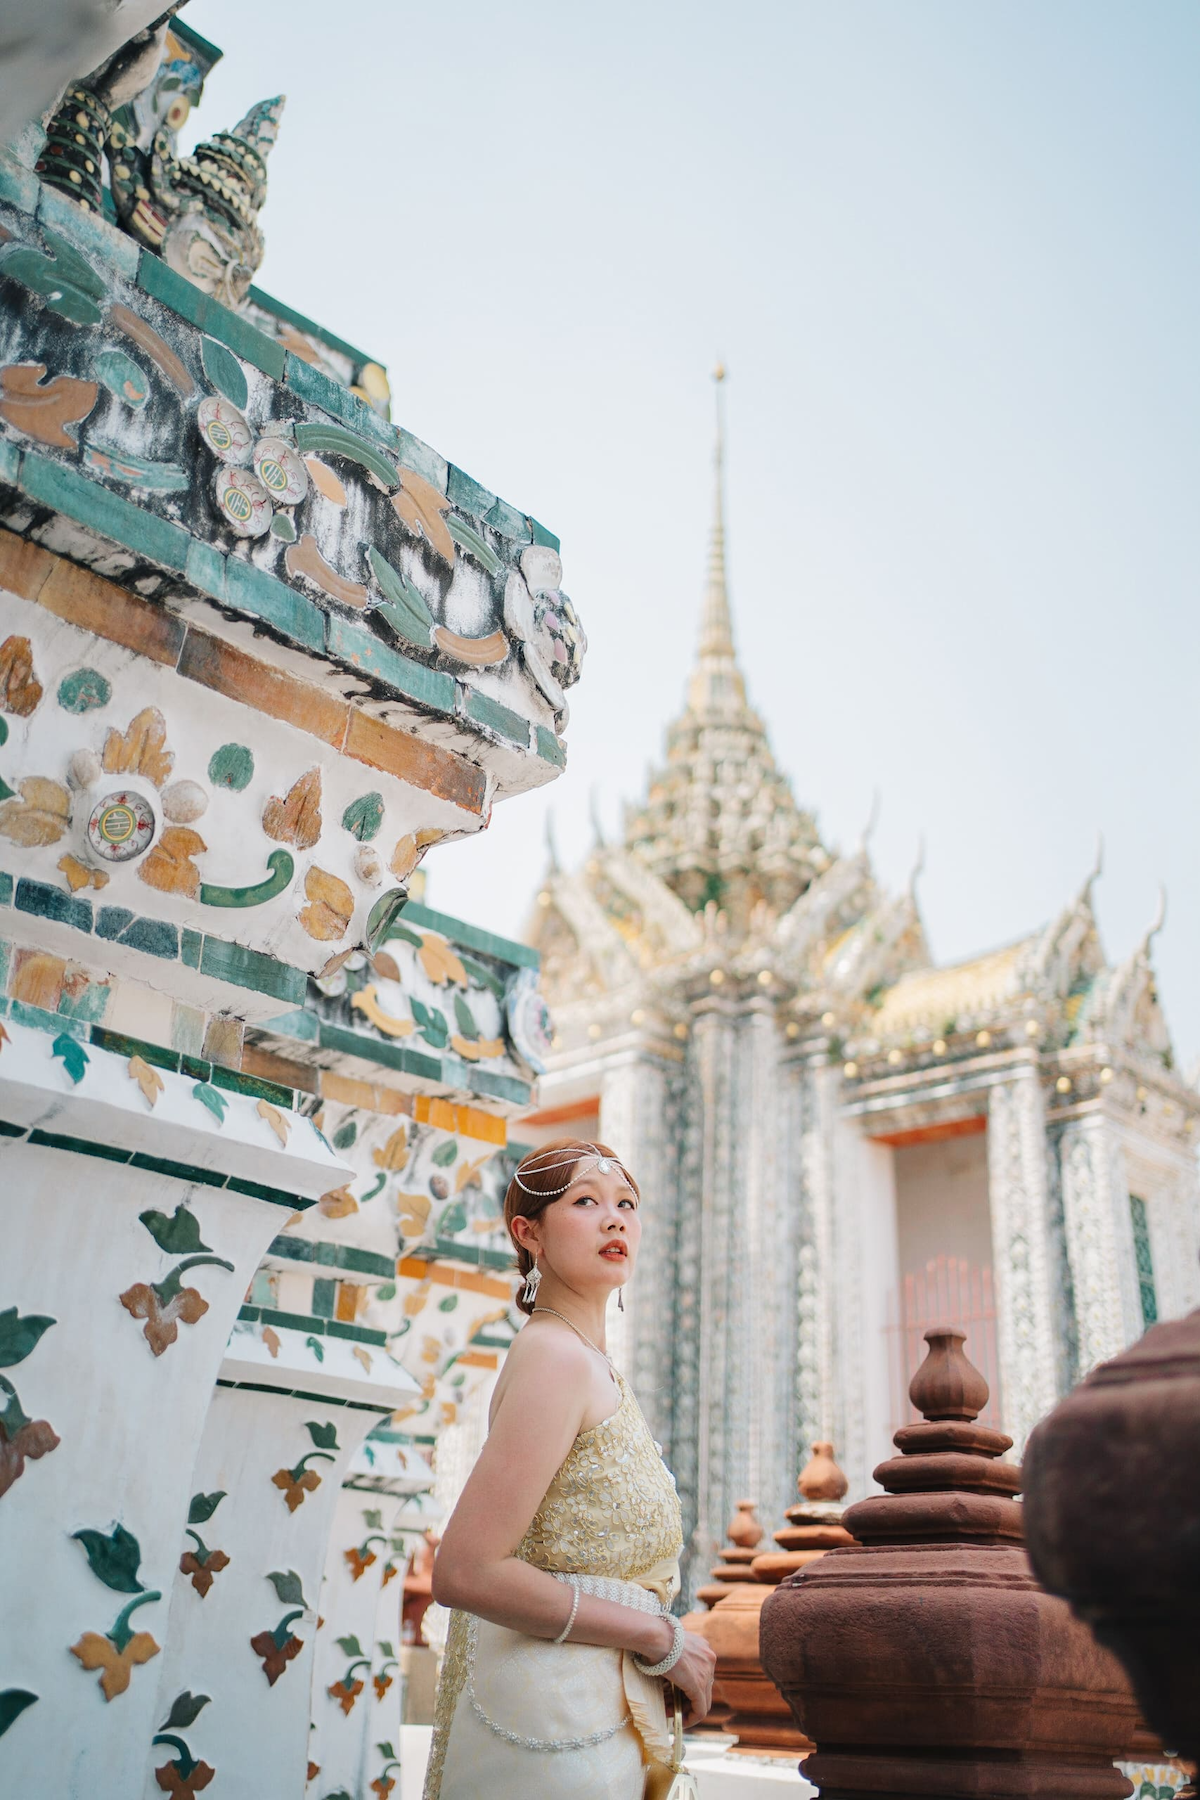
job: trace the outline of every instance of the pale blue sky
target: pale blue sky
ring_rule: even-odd
[[[1200,1053],[1200,798],[1195,711],[1200,669],[1200,432],[1200,9],[1193,0],[810,0],[569,7],[540,0],[418,8],[385,0],[250,9],[234,0],[192,0],[185,17],[226,49],[196,123],[211,131],[269,92],[290,96],[272,166],[263,285],[388,363],[399,421],[562,536],[566,580],[592,641],[569,732],[570,768],[555,788],[498,809],[486,838],[429,858],[431,902],[504,931],[518,931],[541,867],[544,809],[553,807],[564,852],[587,847],[589,790],[614,830],[680,700],[696,629],[710,501],[711,367],[718,350],[728,363],[730,574],[740,655],[781,761],[832,843],[854,843],[878,785],[884,805],[874,847],[885,880],[902,883],[925,836],[921,898],[935,956],[948,961],[1022,934],[1053,913],[1083,879],[1103,830],[1107,870],[1096,894],[1109,955],[1124,956],[1152,918],[1162,878],[1171,912],[1157,951],[1164,1000],[1182,1057]]]

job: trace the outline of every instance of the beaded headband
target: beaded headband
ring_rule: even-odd
[[[531,1188],[521,1179],[520,1168],[514,1171],[514,1179],[523,1192],[537,1197],[564,1193],[579,1177],[575,1172],[584,1161],[594,1157],[596,1173],[607,1174],[613,1169],[618,1169],[628,1177],[628,1172],[619,1159],[604,1154],[595,1144],[583,1144],[576,1151],[563,1155],[556,1161],[543,1164],[537,1163],[531,1158],[526,1158],[521,1166],[529,1168],[530,1172],[552,1173],[564,1170],[572,1171],[567,1180],[557,1189]]]

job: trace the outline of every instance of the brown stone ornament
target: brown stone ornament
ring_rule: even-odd
[[[850,1507],[844,1523],[860,1542],[830,1552],[773,1591],[761,1613],[761,1651],[764,1668],[788,1699],[797,1724],[817,1746],[801,1770],[824,1794],[920,1796],[925,1800],[1123,1800],[1131,1786],[1113,1764],[1131,1740],[1136,1707],[1120,1666],[1058,1600],[1038,1588],[1022,1546],[1019,1466],[999,1460],[1012,1444],[1006,1435],[976,1423],[989,1389],[962,1353],[963,1332],[949,1327],[925,1333],[931,1351],[909,1390],[926,1420],[896,1432],[897,1455],[874,1470],[886,1492]]]
[[[1180,1319],[1157,1324],[1120,1356],[1095,1368],[1034,1430],[1027,1449],[1025,1514],[1031,1561],[1040,1580],[1054,1593],[1063,1596],[1100,1641],[1120,1658],[1132,1681],[1147,1724],[1188,1763],[1200,1760],[1200,1636],[1197,1631],[1200,1566],[1200,1310]]]

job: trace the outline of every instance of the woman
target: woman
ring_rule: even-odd
[[[648,1765],[669,1762],[671,1747],[664,1701],[664,1677],[686,1696],[690,1723],[710,1709],[714,1656],[704,1638],[684,1631],[668,1610],[678,1591],[681,1521],[676,1489],[629,1388],[604,1351],[606,1304],[633,1274],[641,1233],[638,1185],[607,1146],[565,1139],[544,1146],[522,1159],[506,1194],[505,1219],[525,1282],[517,1303],[530,1318],[508,1353],[491,1405],[489,1436],[442,1538],[433,1573],[434,1600],[454,1608],[442,1671],[424,1800],[538,1800],[641,1800]]]

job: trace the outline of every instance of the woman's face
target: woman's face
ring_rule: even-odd
[[[606,1295],[625,1284],[632,1272],[640,1242],[641,1228],[638,1197],[617,1163],[610,1161],[607,1172],[598,1172],[595,1158],[587,1158],[570,1186],[534,1220],[515,1220],[513,1225],[545,1274],[552,1274],[574,1292]]]

